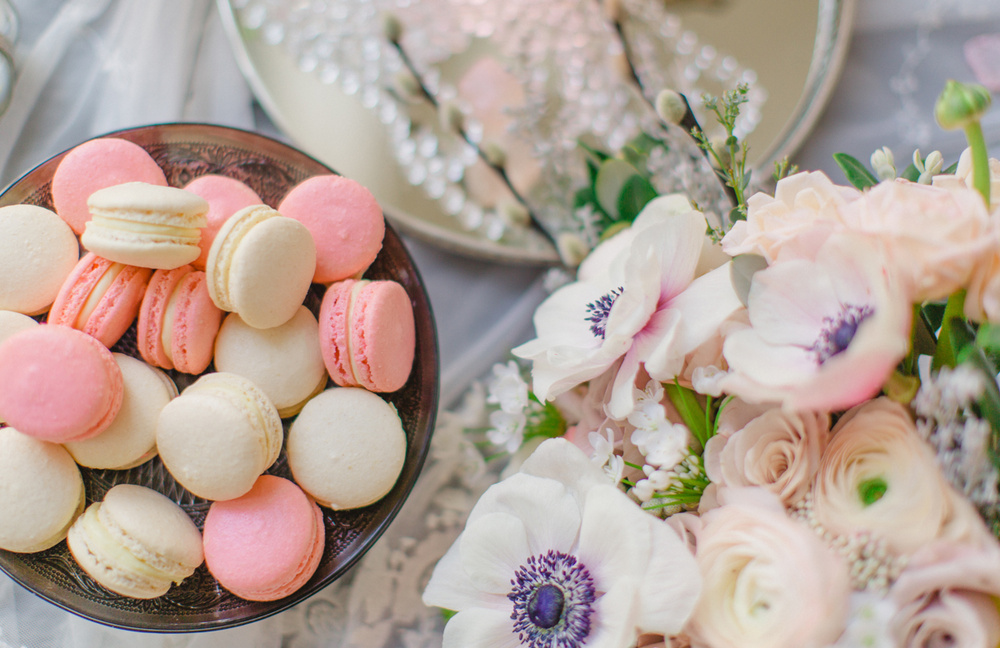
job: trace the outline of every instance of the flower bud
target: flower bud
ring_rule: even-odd
[[[509,226],[516,227],[522,227],[527,226],[530,222],[530,216],[525,206],[518,202],[510,200],[501,200],[497,206],[497,212],[503,222]]]
[[[566,266],[573,267],[578,266],[586,257],[590,251],[589,247],[579,234],[569,231],[563,231],[557,237],[557,250],[561,259]]]
[[[976,84],[966,84],[953,80],[948,80],[935,105],[935,117],[939,125],[946,130],[952,130],[966,127],[970,122],[977,122],[990,106],[991,102],[990,92],[983,86]]]
[[[877,150],[872,154],[870,159],[871,165],[876,175],[880,181],[883,181],[895,179],[897,174],[894,162],[894,157],[891,150],[887,147],[883,147]]]
[[[394,13],[388,12],[384,12],[381,17],[382,19],[382,30],[387,40],[393,43],[398,43],[402,36],[403,30],[403,25],[401,20]]]
[[[454,102],[446,101],[439,105],[438,115],[441,127],[447,131],[449,130],[459,132],[464,128],[465,122],[465,116],[460,108]]]
[[[939,174],[943,167],[943,157],[940,151],[936,150],[929,154],[925,160],[920,160],[919,150],[914,152],[914,164],[920,172],[917,182],[921,184],[930,184],[934,176]]]
[[[622,1],[620,0],[606,0],[602,3],[604,12],[609,22],[616,23],[620,22],[623,14]]]
[[[401,70],[393,77],[393,85],[402,100],[413,101],[421,97],[422,93],[419,83],[415,76],[409,70]]]
[[[672,90],[667,89],[660,92],[657,96],[655,102],[655,109],[658,116],[666,123],[676,125],[680,124],[687,111],[688,107],[686,102],[680,94]]]
[[[721,168],[726,169],[732,162],[732,158],[729,146],[728,138],[724,137],[714,137],[710,139],[710,144],[713,151]]]
[[[498,143],[490,140],[483,145],[483,154],[487,163],[494,167],[503,167],[506,163],[506,150]]]

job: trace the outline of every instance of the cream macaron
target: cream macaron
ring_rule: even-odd
[[[173,584],[181,582],[192,574],[203,561],[202,537],[197,527],[180,506],[157,491],[139,485],[119,484],[109,490],[102,501],[91,504],[70,529],[67,540],[70,551],[81,568],[102,586],[116,593],[133,598],[150,599],[166,594]]]
[[[135,358],[121,353],[113,353],[114,358],[122,372],[124,390],[121,408],[109,427],[97,436],[83,441],[67,442],[63,444],[76,462],[82,466],[99,469],[128,469],[146,462],[156,456],[156,426],[160,412],[178,393],[176,386],[166,373]]]
[[[376,394],[361,388],[344,387],[328,389],[310,400],[290,426],[286,449],[290,467],[295,481],[322,506],[337,510],[358,508],[374,503],[386,495],[395,484],[404,464],[407,447],[406,435],[396,408]]]
[[[321,352],[317,319],[308,308],[301,305],[295,315],[287,323],[268,329],[257,329],[246,324],[238,314],[232,313],[226,317],[215,340],[214,364],[218,371],[234,373],[250,379],[265,392],[277,408],[283,419],[297,414],[308,399],[321,391],[327,384],[327,375]]]
[[[10,427],[0,428],[0,529],[0,549],[22,553],[36,552],[50,548],[65,538],[70,526],[84,508],[84,486],[79,469],[69,454],[62,446],[27,436]]]
[[[152,269],[173,269],[190,263],[200,256],[201,228],[207,225],[208,202],[197,195],[180,189],[139,182],[131,182],[100,189],[87,198],[92,220],[88,221],[80,240],[84,247],[97,255],[116,262]]]
[[[79,257],[79,245],[72,229],[54,212],[38,206],[22,204],[0,207],[0,309],[14,311],[30,315],[40,314],[50,307],[64,282],[75,266]]]
[[[232,373],[216,372],[203,375],[163,408],[158,419],[156,437],[158,452],[165,467],[181,485],[195,495],[210,500],[226,500],[238,497],[248,492],[260,475],[276,461],[283,443],[283,428],[279,414],[264,392],[250,380]]]
[[[303,302],[311,285],[316,263],[316,248],[310,231],[297,220],[285,217],[266,205],[253,205],[238,211],[224,223],[215,237],[206,262],[206,270],[209,292],[215,304],[224,311],[239,313],[244,322],[253,327],[265,329],[281,325],[293,317]]]

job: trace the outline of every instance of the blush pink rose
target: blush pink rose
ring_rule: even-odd
[[[990,251],[990,226],[987,208],[978,192],[967,188],[946,189],[899,179],[881,183],[850,204],[843,212],[844,222],[848,229],[869,234],[883,242],[891,269],[899,278],[912,303],[944,298],[966,285],[974,269]]]
[[[828,440],[830,420],[827,413],[796,413],[777,408],[772,408],[754,419],[730,436],[717,435],[708,440],[705,448],[704,459],[706,471],[712,482],[721,486],[760,486],[775,494],[788,507],[801,499],[809,490]]]
[[[943,542],[929,544],[914,554],[909,563],[889,592],[889,597],[899,607],[891,622],[891,629],[898,645],[905,648],[921,648],[939,645],[955,648],[976,648],[997,646],[1000,641],[1000,616],[994,598],[1000,596],[1000,550],[995,539],[990,538],[982,544]]]
[[[841,213],[849,203],[859,198],[862,194],[854,188],[835,185],[823,172],[802,172],[784,178],[777,183],[773,197],[761,192],[748,198],[748,211],[746,221],[737,221],[722,240],[723,250],[731,256],[750,253],[761,255],[770,263],[774,261],[783,248],[792,243],[812,247],[823,240],[830,231],[843,229]]]

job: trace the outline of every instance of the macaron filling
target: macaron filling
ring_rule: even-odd
[[[127,265],[120,263],[112,262],[104,272],[89,293],[74,322],[73,327],[80,330],[84,329],[88,321],[114,282]]]
[[[199,226],[176,225],[135,220],[128,220],[115,216],[102,215],[96,211],[87,227],[100,228],[108,231],[139,235],[152,242],[164,242],[197,245],[201,237],[201,232]],[[153,214],[139,213],[137,217],[153,218]]]
[[[234,307],[230,294],[228,279],[235,251],[246,234],[260,223],[280,214],[266,205],[255,205],[241,210],[232,216],[223,230],[213,243],[206,270],[209,277],[209,289],[213,300],[220,309],[233,312]]]

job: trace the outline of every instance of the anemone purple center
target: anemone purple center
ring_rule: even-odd
[[[810,349],[815,353],[817,363],[821,365],[831,358],[847,349],[855,336],[859,327],[875,311],[868,305],[860,306],[849,304],[843,306],[841,311],[838,315],[825,317],[823,321],[823,327],[816,341]]]
[[[606,333],[606,328],[611,309],[618,297],[622,294],[624,287],[619,287],[602,296],[593,302],[586,304],[586,314],[585,320],[590,322],[590,330],[595,337],[604,340]]]
[[[596,590],[591,574],[575,556],[551,550],[543,554],[532,556],[516,570],[511,582],[512,588],[507,597],[513,604],[511,618],[514,622],[513,630],[522,644],[528,648],[580,648],[590,634]]]

